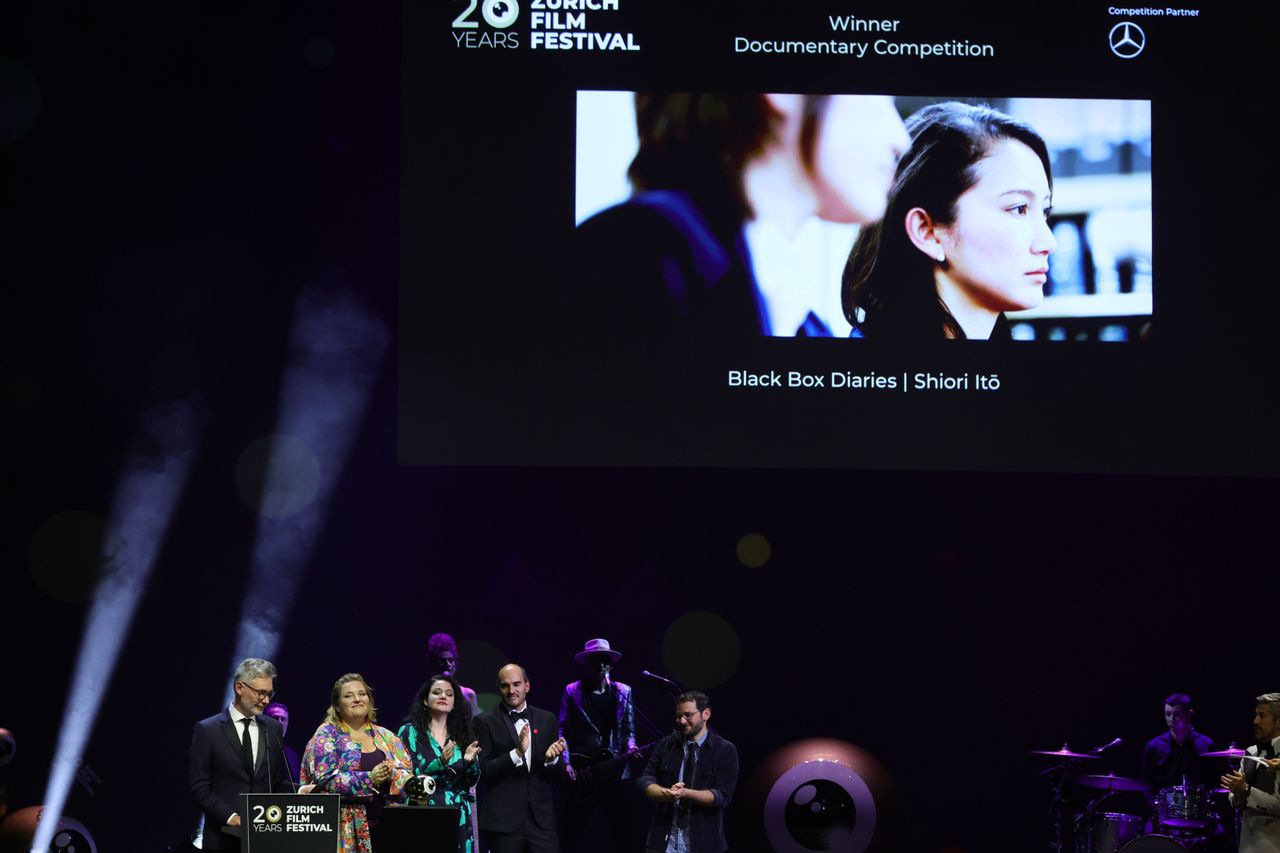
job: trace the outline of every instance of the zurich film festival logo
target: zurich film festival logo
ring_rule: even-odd
[[[468,5],[453,21],[452,26],[456,47],[471,49],[500,48],[519,48],[519,33],[508,30],[519,18],[520,8],[518,0],[464,0]],[[482,27],[480,18],[486,26]]]
[[[278,832],[282,830],[281,822],[284,818],[284,811],[280,806],[275,804],[264,805],[255,804],[251,807],[253,812],[252,822],[256,832]]]

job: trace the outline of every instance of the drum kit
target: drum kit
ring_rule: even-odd
[[[1227,789],[1197,785],[1184,778],[1181,784],[1155,789],[1140,780],[1108,774],[1079,773],[1089,762],[1099,760],[1104,747],[1083,753],[1073,751],[1065,744],[1057,751],[1032,750],[1033,755],[1057,759],[1055,765],[1039,774],[1049,779],[1053,785],[1051,850],[1057,853],[1196,853],[1237,849],[1239,830],[1239,812],[1229,806]],[[1231,745],[1230,749],[1200,754],[1200,758],[1240,759],[1246,752]]]

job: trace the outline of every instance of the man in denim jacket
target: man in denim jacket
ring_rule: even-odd
[[[723,814],[730,801],[738,779],[739,767],[737,751],[733,744],[708,729],[711,712],[707,695],[696,690],[683,693],[676,699],[676,720],[678,732],[661,739],[637,782],[646,797],[659,804],[646,841],[646,853],[722,853],[728,849],[723,826]]]

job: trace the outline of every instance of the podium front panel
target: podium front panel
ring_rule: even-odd
[[[245,794],[241,815],[244,832],[243,843],[245,853],[335,853],[339,843],[340,797],[336,794],[284,794]]]

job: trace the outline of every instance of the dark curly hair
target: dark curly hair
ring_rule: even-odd
[[[425,736],[429,731],[431,716],[424,704],[434,683],[443,681],[450,685],[454,694],[454,708],[447,716],[446,725],[449,739],[453,740],[459,750],[463,750],[475,740],[470,705],[463,694],[462,688],[453,677],[439,673],[426,680],[418,690],[412,705],[406,717],[406,722],[412,725]]]

